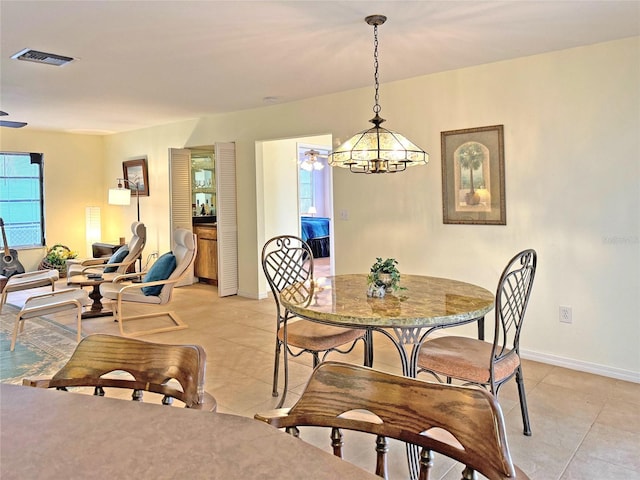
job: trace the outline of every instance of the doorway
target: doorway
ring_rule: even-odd
[[[330,233],[332,217],[332,193],[330,187],[330,169],[327,163],[327,159],[331,149],[329,145],[322,145],[303,142],[298,142],[297,147],[298,171],[298,201],[301,227],[300,237],[307,242],[313,252],[316,277],[322,277],[331,275],[331,237]]]
[[[299,180],[301,171],[299,152],[301,151],[304,160],[304,152],[314,147],[327,152],[331,149],[332,139],[331,135],[317,135],[319,136],[300,137],[260,142],[256,146],[256,157],[258,161],[259,178],[263,177],[258,190],[262,201],[259,200],[259,207],[262,211],[263,218],[259,244],[259,250],[268,239],[278,235],[287,234],[302,236],[301,216],[310,216],[309,207],[301,208]],[[314,205],[316,212],[312,215],[329,219],[329,238],[327,244],[330,252],[334,250],[332,173],[330,167],[322,168],[323,176],[322,193],[315,196],[319,203]],[[316,276],[325,276],[334,273],[333,256],[329,256],[318,259]],[[261,281],[260,291],[266,291],[266,280]],[[326,166],[326,158],[323,160]]]

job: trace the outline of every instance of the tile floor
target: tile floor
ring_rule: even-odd
[[[513,459],[533,480],[596,480],[640,479],[640,385],[526,360],[523,365],[533,436],[523,436],[517,391],[513,380],[502,389],[499,398],[507,424],[508,439]],[[218,298],[215,287],[205,284],[195,284],[174,290],[174,298],[171,306],[190,326],[186,330],[145,336],[146,340],[170,343],[197,343],[203,345],[207,353],[207,369],[206,388],[218,400],[218,411],[253,417],[255,412],[273,409],[279,399],[271,396],[275,321],[273,299],[259,301],[238,297]],[[373,439],[347,438],[346,455],[347,459],[371,471],[374,467]],[[290,384],[286,407],[294,403],[312,370],[310,357],[306,355],[292,362]],[[397,354],[387,339],[380,335],[375,337],[375,368],[400,374]],[[390,478],[407,478],[404,448],[399,444],[393,444],[390,456]],[[118,334],[118,329],[110,317],[84,320],[83,333],[105,333]],[[460,468],[447,459],[437,458],[432,478],[447,480],[460,479]],[[302,432],[302,438],[330,452],[327,432],[306,430]],[[335,354],[329,358],[358,363],[362,362],[362,349],[345,356]],[[10,294],[9,303],[20,306],[28,294],[34,291]],[[73,316],[59,315],[56,320],[73,326]]]

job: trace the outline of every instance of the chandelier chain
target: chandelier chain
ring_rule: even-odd
[[[378,26],[376,23],[374,26],[374,72],[375,94],[375,104],[373,108],[373,111],[376,115],[380,113],[381,108],[379,104],[379,78],[378,45]]]

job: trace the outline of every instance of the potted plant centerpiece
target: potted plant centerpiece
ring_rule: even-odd
[[[370,297],[376,297],[381,298],[385,296],[386,291],[390,289],[395,291],[404,289],[399,285],[400,281],[400,273],[397,267],[398,262],[392,258],[383,259],[377,256],[376,262],[372,265],[367,279],[369,288],[366,294]]]

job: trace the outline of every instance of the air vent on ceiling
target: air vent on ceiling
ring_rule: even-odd
[[[74,58],[60,55],[42,52],[31,49],[24,49],[10,58],[15,59],[40,63],[57,66],[62,66],[74,60]]]

